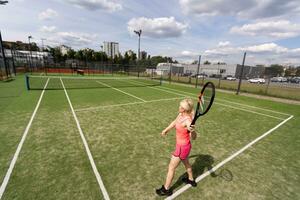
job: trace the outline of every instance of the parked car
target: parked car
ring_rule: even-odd
[[[253,83],[264,84],[265,83],[265,79],[261,78],[252,78],[254,79],[249,79],[248,81],[249,83]]]
[[[287,78],[283,77],[273,77],[272,79],[271,77],[271,82],[287,82]]]
[[[300,81],[300,77],[292,77],[294,78],[290,79],[290,82],[293,83],[298,83],[299,85]]]
[[[192,73],[186,73],[182,74],[182,76],[187,77],[192,75]]]
[[[197,75],[197,78],[206,78],[208,76],[205,74],[201,74]]]
[[[231,81],[235,81],[236,79],[236,78],[232,76],[228,76],[224,79]]]

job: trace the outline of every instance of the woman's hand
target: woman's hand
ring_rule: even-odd
[[[188,131],[192,133],[193,132],[195,132],[195,125],[191,125],[187,127]]]
[[[195,130],[195,126],[193,125],[189,126],[188,127],[188,131],[189,129],[191,139],[194,140],[197,138],[197,134]]]
[[[168,131],[167,130],[163,130],[161,133],[162,136],[166,136]]]

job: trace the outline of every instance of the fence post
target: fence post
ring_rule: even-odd
[[[270,82],[270,77],[268,77],[268,82],[266,87],[265,94],[269,93],[268,92],[268,90]]]
[[[244,54],[242,66],[240,75],[239,80],[238,88],[236,94],[237,96],[239,94],[240,90],[240,88],[242,80],[244,67],[245,60],[246,56],[246,51]]]

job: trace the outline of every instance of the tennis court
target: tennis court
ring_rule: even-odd
[[[170,132],[167,137],[161,137],[160,133],[177,115],[179,102],[186,97],[195,98],[200,89],[175,84],[161,83],[157,80],[147,80],[142,78],[110,77],[96,77],[88,80],[80,79],[73,82],[68,77],[31,77],[36,79],[31,84],[33,90],[26,91],[24,76],[18,76],[15,80],[0,84],[1,95],[0,102],[0,181],[1,185],[0,194],[1,199],[164,199],[155,195],[155,189],[164,183],[171,152],[175,149],[175,131]],[[194,175],[199,182],[197,188],[190,188],[180,181],[186,173],[182,164],[177,170],[173,182],[174,195],[168,198],[188,199],[299,199],[299,171],[300,161],[299,142],[300,106],[286,104],[217,92],[215,102],[208,114],[198,120],[196,126],[199,137],[192,144],[193,148],[190,157]],[[221,175],[225,168],[232,176],[228,179]]]

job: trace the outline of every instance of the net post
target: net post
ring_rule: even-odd
[[[29,79],[29,77],[26,73],[25,78],[26,88],[28,92],[30,90]]]

